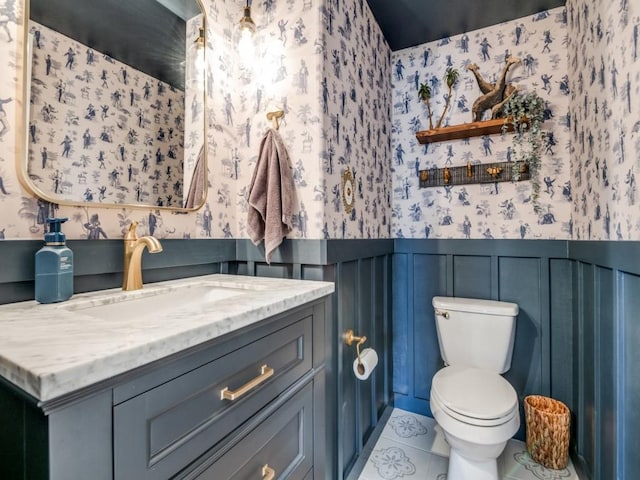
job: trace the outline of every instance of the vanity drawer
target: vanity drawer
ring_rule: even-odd
[[[247,480],[269,478],[284,480],[307,480],[313,465],[313,385],[309,384],[290,399],[213,464],[203,463],[193,472],[183,480]]]
[[[312,317],[308,317],[242,347],[196,369],[114,407],[114,471],[116,479],[167,479],[208,450],[214,447],[236,428],[247,420],[312,368]],[[221,398],[221,392],[226,392],[227,399]]]

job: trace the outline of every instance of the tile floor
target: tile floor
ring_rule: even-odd
[[[358,480],[446,480],[448,463],[448,447],[442,435],[438,433],[439,428],[433,419],[394,408],[360,475]],[[528,454],[524,442],[516,440],[510,440],[498,461],[498,468],[501,480],[579,480],[572,463],[562,470],[547,469],[533,461]]]

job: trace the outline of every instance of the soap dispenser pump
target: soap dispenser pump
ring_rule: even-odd
[[[40,303],[52,303],[64,301],[70,298],[73,293],[73,253],[65,244],[65,235],[61,231],[61,224],[66,222],[69,218],[48,218],[46,221],[49,226],[49,232],[44,235],[45,245],[35,255],[35,299]]]

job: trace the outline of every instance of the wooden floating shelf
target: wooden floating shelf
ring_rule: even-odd
[[[416,132],[416,138],[420,144],[425,144],[437,142],[461,139],[492,134],[502,133],[504,126],[509,132],[514,131],[513,121],[507,120],[505,126],[505,119],[502,118],[457,125]]]
[[[474,184],[506,182],[507,181],[524,181],[530,179],[530,172],[527,164],[523,162],[493,162],[495,163],[477,164],[469,164],[465,166],[434,168],[426,170],[420,170],[418,174],[420,188]]]

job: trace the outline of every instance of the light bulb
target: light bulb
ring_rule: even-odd
[[[238,50],[242,61],[246,64],[250,63],[253,59],[254,53],[253,36],[252,32],[248,29],[241,29],[240,34],[240,38],[238,44]]]

